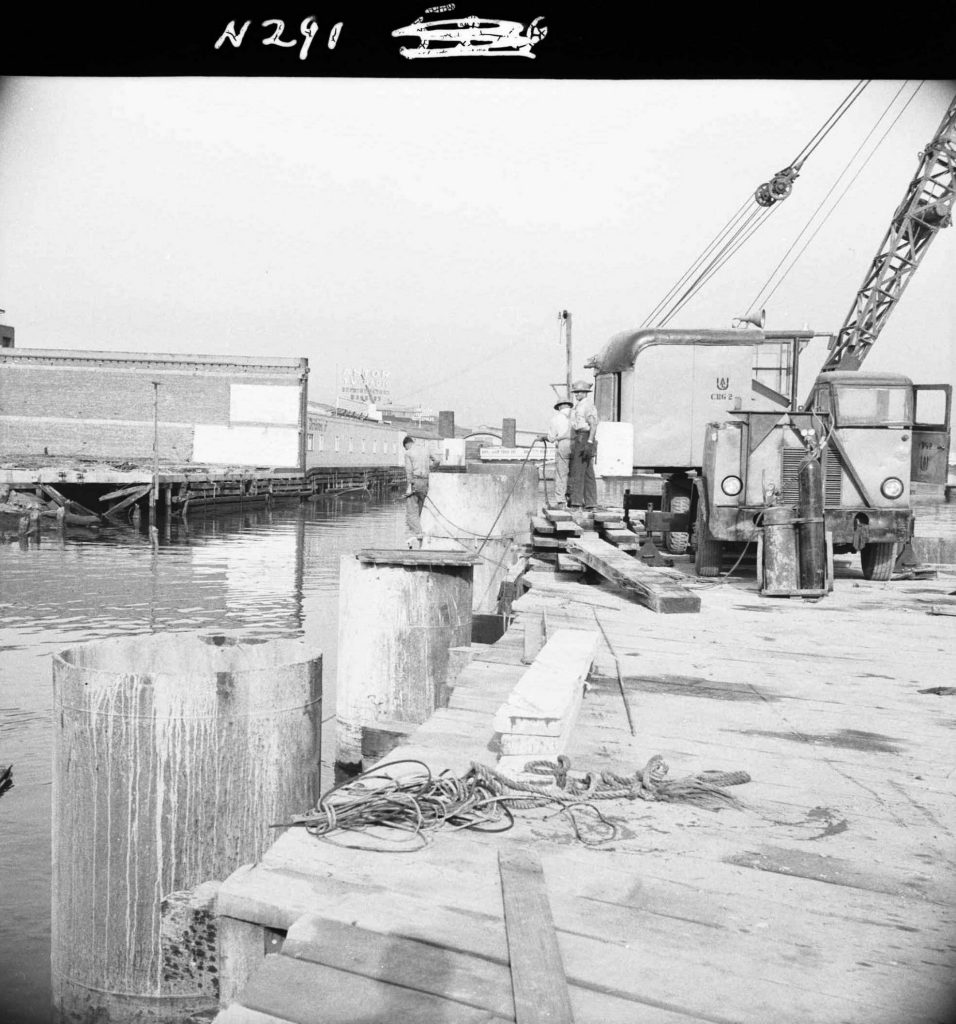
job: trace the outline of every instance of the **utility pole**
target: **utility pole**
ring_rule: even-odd
[[[152,486],[150,491],[149,508],[149,523],[151,527],[155,525],[156,507],[159,489],[158,482],[158,389],[160,385],[160,381],[151,381],[154,388],[154,403],[153,416],[154,422]]]
[[[558,318],[561,323],[565,338],[566,348],[566,376],[567,396],[569,399],[571,394],[572,374],[572,315],[568,310],[563,310],[558,313]]]

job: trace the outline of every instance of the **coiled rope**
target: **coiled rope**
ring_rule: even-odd
[[[486,765],[475,762],[460,778],[445,770],[436,776],[428,765],[418,760],[399,760],[386,763],[328,790],[309,813],[293,816],[290,826],[302,827],[322,841],[335,832],[362,832],[378,827],[410,833],[410,838],[401,842],[405,853],[422,848],[429,840],[429,834],[440,828],[504,833],[515,825],[514,811],[553,806],[570,821],[577,839],[587,845],[598,845],[618,839],[621,830],[594,805],[594,801],[623,800],[682,802],[717,810],[720,806],[739,806],[739,800],[722,788],[751,781],[748,772],[705,771],[678,779],[668,779],[668,766],[660,755],[652,756],[645,766],[627,776],[609,771],[572,772],[570,759],[562,755],[556,761],[538,760],[526,763],[525,773],[541,777],[541,782],[515,780]],[[593,814],[603,835],[591,836],[582,826],[580,812]],[[417,766],[396,776],[387,770],[400,765]]]

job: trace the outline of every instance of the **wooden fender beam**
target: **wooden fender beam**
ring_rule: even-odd
[[[504,756],[557,756],[567,744],[581,705],[584,681],[592,665],[600,638],[598,631],[561,629],[552,634],[495,715],[493,726],[501,736],[501,749]]]
[[[700,611],[700,597],[652,567],[626,554],[601,539],[582,536],[567,541],[567,552],[598,572],[611,582],[632,594],[641,604],[658,613],[695,613]]]

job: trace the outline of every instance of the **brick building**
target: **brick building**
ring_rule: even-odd
[[[205,465],[304,470],[306,452],[308,363],[306,359],[27,349],[13,347],[0,349],[0,460],[8,462],[21,457],[140,463],[152,461],[154,440],[154,414],[159,460],[163,467]]]

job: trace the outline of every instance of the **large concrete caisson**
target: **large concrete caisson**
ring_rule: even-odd
[[[450,648],[471,643],[474,556],[461,551],[399,550],[370,550],[341,558],[337,668],[337,737],[336,760],[339,765],[354,770],[363,760],[363,732],[396,723],[423,724],[439,705],[447,673]]]
[[[161,938],[162,902],[167,895],[227,876],[240,864],[258,859],[275,836],[270,827],[310,808],[317,798],[321,724],[321,656],[296,640],[243,644],[188,633],[100,641],[63,651],[53,658],[54,706],[52,938],[53,996],[59,1021],[181,1021],[192,1012],[214,1006],[208,987],[182,975]]]
[[[428,499],[422,513],[422,526],[427,548],[456,548],[481,554],[474,575],[474,613],[496,612],[499,584],[514,561],[514,549],[530,538],[530,516],[536,512],[541,503],[537,465],[526,463],[518,466],[502,465],[469,466],[466,473],[433,473],[430,478]]]

